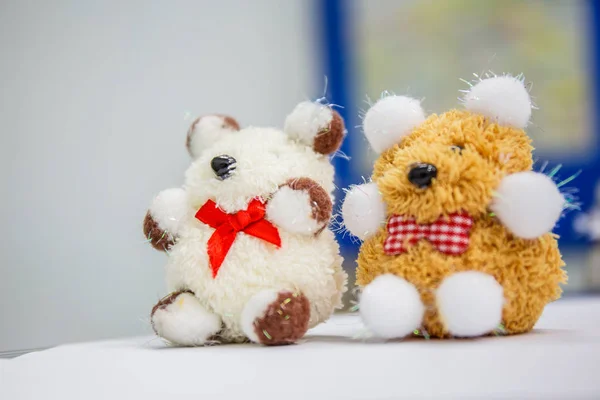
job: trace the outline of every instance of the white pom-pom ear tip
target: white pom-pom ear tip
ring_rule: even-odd
[[[463,101],[466,109],[489,118],[500,125],[524,129],[528,124],[533,106],[530,96],[524,84],[522,75],[515,77],[508,75],[503,75],[484,79],[473,85],[463,98]]]
[[[211,146],[223,137],[223,135],[236,131],[240,129],[238,122],[232,117],[225,115],[215,115],[199,116],[191,125],[187,133],[186,146],[191,156],[195,159],[207,148]]]
[[[344,122],[340,115],[333,110],[332,106],[322,101],[305,101],[298,104],[290,114],[286,118],[284,125],[284,130],[289,137],[312,147],[315,152],[322,154],[329,154],[333,153],[340,147],[346,133]]]
[[[383,98],[375,103],[366,113],[363,122],[363,129],[366,137],[374,151],[380,153],[400,142],[402,138],[411,133],[413,129],[425,121],[426,117],[419,100],[404,96],[391,95]]]

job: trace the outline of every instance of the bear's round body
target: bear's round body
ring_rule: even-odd
[[[184,187],[163,191],[156,197],[144,220],[144,232],[152,246],[169,254],[166,270],[167,285],[171,293],[159,301],[151,310],[151,323],[157,334],[172,343],[191,346],[204,345],[207,341],[230,342],[250,341],[267,345],[291,344],[301,338],[308,329],[327,319],[342,303],[342,294],[346,291],[347,277],[333,232],[328,229],[333,207],[334,171],[329,156],[338,149],[345,134],[343,120],[329,105],[318,102],[301,102],[287,118],[283,130],[265,127],[241,127],[233,118],[221,115],[210,115],[196,119],[189,130],[186,144],[194,160],[187,170]]]
[[[531,100],[521,77],[495,76],[477,81],[465,94],[463,102],[467,110],[454,110],[426,116],[418,101],[400,96],[384,96],[367,111],[363,124],[365,135],[379,155],[375,162],[371,182],[357,186],[348,191],[342,210],[346,227],[356,236],[364,240],[358,258],[357,283],[362,289],[360,297],[360,312],[364,322],[375,335],[386,338],[401,338],[422,329],[425,336],[442,337],[474,337],[495,333],[515,334],[531,330],[540,316],[546,304],[559,298],[566,275],[553,228],[569,204],[560,190],[563,182],[554,182],[556,167],[547,174],[533,171],[532,142],[524,130],[531,114]]]
[[[242,330],[240,317],[245,306],[251,297],[264,290],[287,290],[304,294],[310,302],[310,328],[328,318],[335,309],[341,307],[341,298],[346,280],[346,274],[343,270],[338,245],[332,232],[326,229],[317,236],[307,236],[280,231],[281,247],[277,248],[271,244],[240,232],[217,274],[213,279],[206,252],[206,243],[215,230],[198,221],[193,221],[188,228],[181,232],[179,240],[172,249],[166,269],[169,291],[191,290],[206,309],[222,318],[224,326],[219,335],[219,340],[237,342],[246,340],[246,336]]]
[[[562,267],[564,265],[555,239],[552,234],[546,234],[537,239],[529,240],[516,238],[494,217],[490,216],[486,218],[475,219],[470,236],[470,243],[466,252],[458,256],[449,256],[435,250],[429,242],[422,240],[402,254],[396,255],[387,255],[384,251],[384,242],[387,236],[387,231],[385,227],[363,243],[358,259],[357,284],[364,287],[379,275],[390,273],[405,279],[416,287],[426,308],[422,327],[433,337],[452,337],[445,327],[436,306],[435,293],[441,283],[449,276],[457,272],[468,271],[479,271],[493,276],[504,289],[505,301],[502,314],[502,322],[507,333],[514,334],[531,330],[541,314],[546,304],[560,297],[561,291],[560,284],[566,282],[566,274]]]
[[[191,212],[179,229],[179,239],[172,249],[167,268],[167,282],[171,291],[191,290],[206,309],[220,316],[224,326],[218,337],[224,341],[241,341],[246,339],[240,325],[240,317],[245,306],[252,296],[264,290],[288,290],[305,294],[309,301],[311,312],[309,327],[326,320],[335,308],[341,307],[341,296],[346,280],[346,274],[341,267],[342,260],[333,233],[326,228],[317,233],[291,232],[275,224],[281,239],[281,248],[239,231],[217,274],[213,277],[207,254],[207,241],[216,230],[194,218],[193,213],[209,200],[214,200],[224,212],[235,213],[246,208],[252,199],[261,198],[269,208],[270,199],[279,187],[300,174],[315,181],[329,193],[333,191],[333,168],[328,158],[287,139],[284,132],[276,129],[249,127],[225,137],[204,152],[190,167],[186,173],[186,190],[191,207]],[[236,175],[226,180],[215,179],[209,160],[222,154],[232,155],[237,161]],[[289,218],[295,219],[293,205],[288,204]]]

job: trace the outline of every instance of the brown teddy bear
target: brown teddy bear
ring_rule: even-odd
[[[381,154],[375,163],[371,182],[350,188],[342,207],[346,229],[364,241],[358,258],[357,283],[361,287],[360,312],[365,324],[375,335],[386,338],[404,337],[419,329],[434,337],[472,337],[491,333],[500,327],[508,335],[532,330],[547,303],[561,297],[560,284],[567,281],[555,235],[550,233],[563,211],[565,199],[550,177],[532,171],[532,146],[524,130],[531,115],[532,103],[521,77],[495,76],[480,81],[469,89],[463,100],[466,110],[454,110],[426,117],[419,101],[403,96],[389,96],[381,99],[368,110],[363,121],[364,132],[374,150]]]

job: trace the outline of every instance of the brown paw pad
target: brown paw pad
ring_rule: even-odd
[[[168,251],[173,246],[174,242],[174,238],[166,231],[162,230],[149,212],[148,212],[145,217],[143,224],[143,231],[145,236],[152,246],[156,249],[160,251]]]
[[[268,345],[278,345],[291,344],[303,337],[307,330],[310,316],[310,304],[307,298],[303,294],[288,292],[282,292],[278,294],[277,299],[268,306],[264,316],[255,320],[254,323],[255,332],[261,344]]]
[[[193,292],[189,290],[180,290],[182,291],[177,291],[170,294],[164,297],[155,305],[153,307],[151,311],[151,317],[153,316],[155,312],[159,309],[163,309],[174,302],[177,298],[180,295],[184,293],[188,293],[193,295]]]
[[[325,224],[330,220],[332,212],[332,207],[333,207],[331,199],[327,191],[312,179],[304,177],[292,179],[285,184],[294,190],[301,190],[306,192],[310,199],[312,210],[312,216],[317,222]]]

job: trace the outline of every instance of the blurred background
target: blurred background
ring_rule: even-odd
[[[536,146],[536,170],[555,171],[558,180],[582,173],[567,185],[583,211],[570,211],[557,226],[570,278],[566,296],[589,295],[600,290],[600,132],[596,118],[599,92],[600,4],[594,0],[495,0],[377,0],[131,1],[55,0],[49,2],[11,0],[0,3],[0,125],[0,176],[4,187],[0,220],[6,231],[0,246],[0,353],[6,354],[68,342],[150,333],[148,317],[151,306],[165,294],[163,267],[166,255],[155,252],[144,241],[140,224],[152,197],[162,189],[180,185],[189,160],[184,146],[185,132],[196,115],[217,112],[230,114],[243,124],[282,126],[286,114],[300,101],[325,95],[346,118],[349,134],[342,151],[352,159],[334,157],[340,188],[369,178],[374,157],[360,131],[360,113],[385,90],[421,98],[427,112],[442,112],[458,105],[459,90],[485,72],[524,74],[537,107],[528,131]],[[358,244],[340,235],[347,268],[352,275]]]

